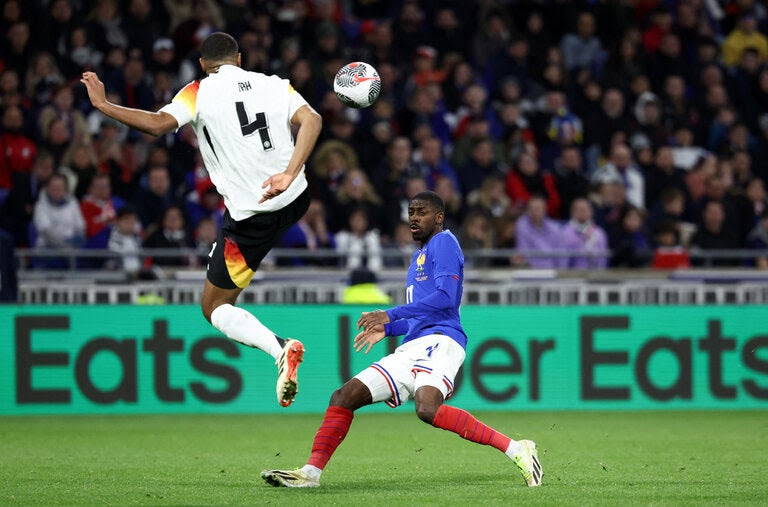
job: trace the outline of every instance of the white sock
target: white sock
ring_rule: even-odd
[[[322,474],[322,470],[310,464],[306,464],[300,469],[303,471],[311,478],[318,480]]]
[[[243,309],[229,304],[223,304],[214,309],[211,315],[211,324],[225,334],[229,338],[248,346],[261,349],[275,358],[282,352],[282,348],[277,340],[276,335],[260,322],[255,316]]]
[[[510,439],[510,443],[505,453],[509,458],[513,459],[515,454],[522,452],[523,448],[521,444],[517,441]]]

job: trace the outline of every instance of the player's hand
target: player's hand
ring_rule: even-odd
[[[363,312],[361,316],[357,322],[357,328],[360,329],[361,327],[366,330],[380,324],[382,325],[390,322],[390,319],[386,312],[382,310],[378,310],[371,312]]]
[[[262,184],[262,189],[269,188],[262,196],[259,202],[261,204],[267,200],[277,196],[284,192],[291,184],[294,178],[290,175],[284,172],[273,175]]]
[[[372,346],[380,341],[385,337],[384,326],[383,324],[377,324],[358,333],[354,340],[354,345],[356,352],[360,352],[367,344],[367,348],[364,352],[366,355],[371,350]]]
[[[103,82],[100,81],[97,75],[93,72],[84,72],[80,81],[86,86],[87,92],[90,100],[92,104],[96,109],[100,109],[106,102],[105,88]]]

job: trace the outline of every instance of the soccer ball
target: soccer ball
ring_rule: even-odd
[[[381,80],[375,68],[369,64],[364,62],[351,62],[340,69],[336,74],[334,80],[334,91],[340,101],[349,107],[358,108],[364,108],[370,106],[378,97],[381,91]]]

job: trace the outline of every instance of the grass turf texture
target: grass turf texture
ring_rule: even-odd
[[[280,504],[284,505],[367,504],[384,505],[429,504],[475,505],[508,504],[665,504],[764,504],[768,495],[765,451],[768,446],[768,412],[581,412],[549,413],[478,412],[478,417],[514,438],[536,439],[544,471],[544,486],[527,489],[512,462],[495,449],[466,442],[454,434],[424,425],[405,407],[392,414],[357,414],[348,436],[328,466],[318,490],[293,490],[269,487],[258,476],[265,468],[293,468],[304,464],[321,415],[231,415],[0,417],[0,505],[56,504]]]

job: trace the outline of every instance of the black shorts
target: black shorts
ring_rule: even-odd
[[[306,213],[310,200],[310,191],[306,190],[286,207],[276,211],[257,214],[240,221],[233,220],[228,211],[225,212],[215,245],[211,252],[208,265],[207,278],[214,286],[225,289],[246,288],[263,259],[271,249],[282,237],[284,233]]]

